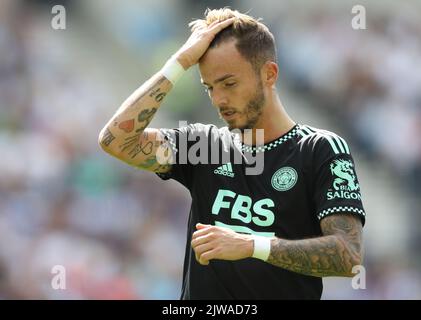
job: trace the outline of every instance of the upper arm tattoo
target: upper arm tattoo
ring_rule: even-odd
[[[150,146],[149,150],[154,150],[152,155],[150,151],[141,149],[144,154],[149,156],[141,162],[136,165],[139,167],[150,171],[163,173],[170,171],[171,167],[174,162],[175,157],[172,149],[169,143],[165,138],[159,137],[160,133],[158,133],[156,140],[153,142],[152,140],[148,140],[148,133],[144,131],[143,136],[145,140],[143,140],[146,144],[145,146],[149,144]]]
[[[106,129],[103,136],[103,141],[104,145],[109,146],[111,143],[115,138],[115,137],[111,132],[108,127],[107,129],[106,127]]]
[[[323,219],[320,224],[322,229],[323,235],[338,235],[342,236],[356,253],[361,254],[362,248],[361,244],[362,240],[362,224],[360,218],[354,215],[350,214],[334,214]]]

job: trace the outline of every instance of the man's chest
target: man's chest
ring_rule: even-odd
[[[212,224],[229,227],[235,231],[259,234],[271,236],[283,229],[302,223],[309,215],[312,205],[309,193],[309,185],[308,176],[301,163],[292,157],[285,157],[265,160],[263,171],[257,175],[247,174],[245,165],[228,162],[222,165],[208,165],[197,168],[195,187],[193,194],[193,207],[201,220]]]

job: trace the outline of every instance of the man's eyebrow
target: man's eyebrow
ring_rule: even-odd
[[[216,83],[221,82],[229,78],[234,76],[234,74],[227,74],[219,78],[214,81],[214,84],[218,84]],[[203,81],[203,79],[201,79],[201,81],[203,85],[210,86],[209,84]]]

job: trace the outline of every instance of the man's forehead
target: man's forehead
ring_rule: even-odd
[[[201,64],[199,65],[201,80],[202,83],[207,84],[215,84],[226,80],[233,77],[241,76],[244,71],[244,66],[237,62],[230,63],[222,62],[213,64]]]

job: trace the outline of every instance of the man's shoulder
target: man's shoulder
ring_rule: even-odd
[[[332,152],[335,154],[350,154],[349,146],[345,139],[336,133],[332,131],[324,129],[318,128],[303,124],[300,124],[297,133],[300,137],[300,143],[309,148],[312,152],[323,151]]]

